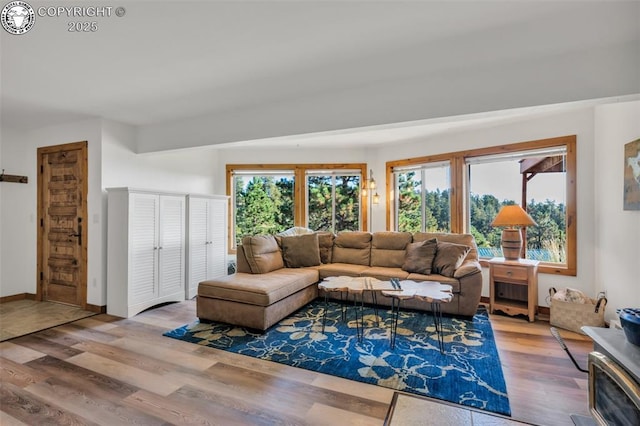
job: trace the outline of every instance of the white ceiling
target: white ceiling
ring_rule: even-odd
[[[508,1],[257,1],[125,1],[100,5],[125,7],[126,16],[98,18],[37,17],[32,31],[16,37],[0,29],[0,83],[2,126],[27,129],[82,119],[99,117],[151,130],[196,121],[236,124],[226,118],[245,113],[252,132],[225,128],[226,135],[217,137],[214,124],[206,136],[189,144],[222,143],[315,132],[336,138],[336,131],[347,128],[381,126],[388,130],[391,123],[422,120],[414,132],[427,132],[428,126],[470,125],[464,120],[442,121],[444,117],[640,93],[640,1]],[[96,20],[97,32],[68,33],[69,21]],[[81,2],[31,2],[31,6],[85,5]],[[321,98],[336,103],[325,115],[319,107]],[[311,117],[286,123],[301,110]],[[270,128],[251,115],[270,118]],[[471,118],[497,120],[495,115]],[[447,81],[456,81],[455,87],[444,87]],[[528,80],[517,80],[529,71]],[[588,68],[591,75],[581,75]]]

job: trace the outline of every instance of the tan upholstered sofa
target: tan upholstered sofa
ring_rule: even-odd
[[[383,232],[342,232],[335,235],[325,232],[311,233],[296,235],[259,236],[244,238],[237,251],[237,273],[216,279],[201,282],[198,287],[197,314],[200,319],[218,321],[264,330],[319,296],[317,283],[328,276],[366,276],[386,280],[394,278],[422,281],[437,281],[452,285],[454,296],[452,302],[443,304],[441,310],[445,313],[467,316],[475,315],[481,297],[482,277],[475,240],[471,234]],[[408,299],[402,307],[424,310],[429,310],[429,304]],[[390,299],[379,295],[377,299],[378,304],[390,305]]]

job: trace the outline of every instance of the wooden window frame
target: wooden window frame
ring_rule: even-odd
[[[229,204],[228,215],[229,213],[228,229],[229,253],[236,253],[235,239],[233,232],[235,209],[233,195],[233,175],[234,171],[245,171],[250,170],[259,172],[264,171],[266,172],[275,170],[290,171],[294,174],[294,225],[302,227],[306,225],[306,174],[308,170],[329,170],[333,171],[346,170],[359,170],[362,182],[367,181],[367,163],[308,163],[304,164],[226,164],[226,193],[229,197]],[[361,194],[361,227],[363,231],[368,231],[368,203],[362,201],[363,196]],[[303,186],[295,183],[304,182]]]
[[[386,210],[387,214],[386,227],[390,231],[394,225],[393,220],[395,212],[393,170],[397,167],[404,167],[434,162],[449,161],[451,169],[451,196],[450,200],[451,232],[456,233],[469,233],[469,192],[467,176],[466,159],[476,157],[522,151],[566,146],[566,230],[567,239],[566,252],[567,259],[565,264],[546,262],[540,263],[539,272],[559,275],[576,276],[577,272],[577,172],[576,135],[558,137],[522,142],[483,148],[391,161],[386,163]],[[486,266],[484,261],[480,261]]]

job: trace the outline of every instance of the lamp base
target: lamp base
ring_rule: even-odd
[[[502,233],[501,245],[502,247],[503,255],[506,260],[519,260],[521,252],[522,246],[522,241],[521,234],[519,229],[504,229]]]

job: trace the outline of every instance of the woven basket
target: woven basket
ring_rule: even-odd
[[[584,334],[580,328],[584,326],[605,327],[604,315],[607,301],[603,294],[596,299],[589,298],[591,303],[575,303],[558,300],[554,300],[553,296],[556,292],[555,288],[550,288],[550,325],[558,327],[578,333]]]

